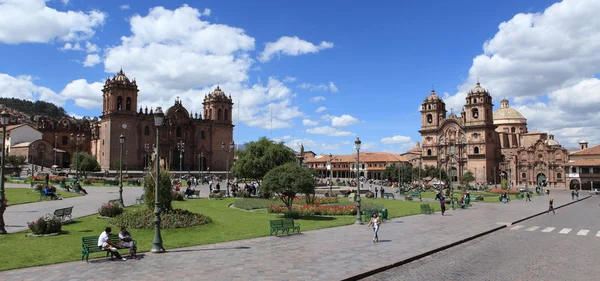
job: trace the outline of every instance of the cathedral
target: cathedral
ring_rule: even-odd
[[[499,110],[493,111],[492,96],[478,82],[474,88],[468,92],[462,111],[457,115],[452,112],[448,115],[444,101],[432,90],[429,96],[422,102],[420,111],[422,116],[420,132],[423,144],[417,143],[416,147],[408,151],[406,156],[415,155],[410,160],[414,164],[440,167],[447,172],[449,179],[454,183],[460,182],[460,176],[470,170],[475,179],[475,183],[484,184],[500,184],[501,179],[505,178],[510,186],[516,187],[543,186],[562,188],[566,187],[564,167],[568,160],[568,152],[549,133],[528,132],[526,118],[509,106],[508,100],[502,99]]]
[[[103,103],[101,116],[79,120],[66,117],[56,121],[43,117],[37,118],[34,127],[41,132],[43,140],[53,145],[56,152],[55,164],[60,167],[68,167],[71,163],[71,156],[77,151],[86,151],[97,159],[102,169],[116,169],[120,162],[120,136],[124,136],[123,149],[123,170],[143,170],[149,167],[150,149],[155,145],[157,132],[154,123],[154,109],[138,107],[138,87],[135,80],[130,80],[122,70],[111,78],[107,78],[102,90]],[[190,113],[179,98],[164,112],[165,118],[163,125],[160,129],[160,157],[165,166],[174,171],[181,169],[185,171],[222,171],[226,169],[228,153],[221,148],[221,142],[226,143],[226,149],[233,140],[232,99],[218,87],[204,97],[203,112]],[[230,153],[229,163],[233,163],[233,153]]]

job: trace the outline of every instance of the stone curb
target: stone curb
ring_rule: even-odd
[[[353,281],[362,279],[393,268],[398,267],[403,265],[423,258],[428,256],[462,244],[478,238],[492,233],[505,228],[510,225],[504,225],[469,237],[447,245],[440,247],[395,263],[391,264],[368,271],[348,278],[343,279],[340,281]],[[544,211],[525,218],[516,221],[510,224],[515,224],[541,215],[547,213],[547,211]],[[557,207],[554,209],[559,209],[566,206],[582,201],[591,197],[591,194],[579,200],[570,202]]]

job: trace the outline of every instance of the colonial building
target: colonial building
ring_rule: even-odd
[[[569,161],[566,165],[567,179],[570,189],[582,189],[587,190],[596,189],[600,190],[600,145],[593,146],[588,148],[588,144],[585,140],[580,143],[580,150],[569,153]]]
[[[565,180],[563,167],[567,160],[567,151],[548,133],[528,133],[526,118],[509,106],[508,100],[502,99],[500,109],[493,112],[492,96],[478,82],[474,88],[468,92],[463,109],[458,116],[451,112],[448,116],[444,101],[432,90],[430,94],[423,102],[420,110],[422,117],[420,133],[422,137],[422,148],[417,147],[404,154],[414,156],[410,161],[443,168],[449,176],[452,182],[458,182],[463,174],[468,171],[472,172],[477,183],[488,184],[499,184],[502,178],[506,178],[510,186],[524,186],[546,184],[552,187],[565,187]],[[420,157],[415,156],[420,148]]]
[[[382,173],[387,166],[394,165],[398,166],[403,165],[409,165],[408,159],[402,156],[395,154],[383,152],[360,152],[359,165],[356,164],[356,154],[340,155],[323,155],[305,154],[304,162],[304,166],[310,168],[315,169],[321,177],[346,178],[356,178],[358,171],[359,176],[378,180],[382,179]],[[332,174],[328,173],[332,170]]]
[[[45,118],[37,118],[37,129],[43,133],[43,138],[65,153],[58,162],[64,166],[69,165],[71,156],[76,150],[88,152],[97,159],[103,169],[115,169],[118,165],[120,157],[120,136],[124,136],[123,151],[123,165],[131,170],[142,170],[148,166],[149,156],[146,146],[152,147],[156,141],[156,128],[154,124],[154,109],[138,107],[138,87],[135,80],[130,80],[122,70],[111,78],[106,79],[102,92],[103,101],[102,114],[99,118],[78,120],[66,118],[56,121]],[[221,142],[225,143],[226,149],[233,140],[232,107],[232,100],[218,86],[213,92],[205,96],[202,111],[193,113],[184,107],[182,100],[176,99],[173,105],[165,111],[165,121],[160,130],[160,159],[170,170],[180,170],[180,156],[183,170],[197,170],[201,168],[205,170],[220,171],[226,169],[227,152],[221,148]],[[183,150],[179,150],[178,143],[183,143]],[[233,163],[233,153],[231,153],[229,163]],[[79,134],[80,142],[76,141]]]

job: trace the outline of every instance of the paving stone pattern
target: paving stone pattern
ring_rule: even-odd
[[[533,202],[515,200],[507,204],[475,203],[473,207],[463,210],[448,211],[446,216],[441,216],[439,212],[431,215],[421,215],[392,219],[381,225],[380,242],[374,245],[371,240],[372,231],[365,225],[353,225],[305,232],[301,234],[278,237],[267,237],[176,249],[168,249],[168,253],[158,254],[145,253],[140,255],[143,259],[111,262],[103,259],[96,260],[88,264],[84,262],[73,262],[7,271],[0,273],[0,280],[111,280],[115,279],[140,280],[339,280],[414,256],[463,239],[542,211],[546,209],[548,196],[535,197]],[[567,193],[554,194],[556,207],[572,201]],[[269,223],[265,220],[265,234]],[[163,236],[163,240],[168,241],[168,236]]]

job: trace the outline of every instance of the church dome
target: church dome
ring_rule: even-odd
[[[113,81],[120,82],[125,82],[129,83],[130,82],[128,78],[124,73],[122,69],[113,77]]]
[[[481,86],[479,82],[477,82],[475,87],[471,90],[470,90],[468,94],[469,96],[474,95],[479,95],[484,94],[489,95],[488,91],[482,87]]]
[[[513,124],[526,124],[526,118],[520,113],[514,109],[509,107],[509,102],[505,98],[501,102],[501,108],[497,110],[493,113],[494,125]]]
[[[227,96],[220,88],[218,85],[215,90],[207,95],[204,99],[206,101],[214,100],[215,101],[222,101],[231,102],[232,100],[231,95]]]
[[[434,102],[441,101],[441,98],[436,94],[434,90],[432,90],[430,94],[426,99],[427,102]]]

